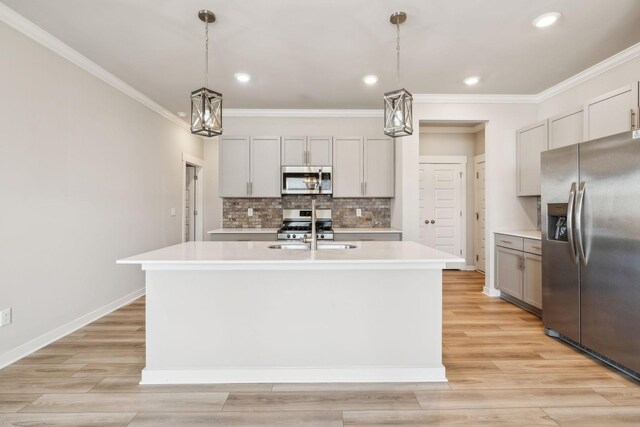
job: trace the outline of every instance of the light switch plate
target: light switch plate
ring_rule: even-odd
[[[356,215],[357,217],[361,217],[362,216],[362,212],[361,209],[357,208],[359,209],[356,209]]]
[[[252,217],[253,215],[253,208],[248,208],[247,212],[247,216]]]
[[[175,216],[176,214],[176,210],[175,208],[171,208],[170,213],[171,216]]]

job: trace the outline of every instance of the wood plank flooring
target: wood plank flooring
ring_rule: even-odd
[[[144,297],[0,371],[0,426],[98,426],[102,427],[143,426],[331,426],[432,425],[534,426],[640,426],[640,385],[561,342],[544,335],[542,325],[538,318],[500,299],[487,297],[481,293],[485,276],[472,272],[445,272],[443,303],[443,357],[450,383],[386,384],[260,384],[139,386],[139,375],[144,363]]]

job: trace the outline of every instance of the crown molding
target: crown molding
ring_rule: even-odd
[[[556,85],[549,88],[540,93],[536,97],[538,103],[549,99],[576,86],[602,74],[635,58],[640,56],[640,42],[630,47],[565,80]]]
[[[357,118],[379,118],[383,117],[383,110],[371,109],[233,109],[227,108],[222,111],[223,117],[291,117],[324,118],[336,118],[340,117]]]
[[[190,126],[180,118],[151,99],[84,56],[49,33],[25,18],[5,5],[0,2],[0,20],[45,47],[108,84],[184,129],[190,130]]]
[[[412,96],[415,103],[437,103],[460,104],[532,104],[537,102],[537,95],[499,94],[416,94]]]

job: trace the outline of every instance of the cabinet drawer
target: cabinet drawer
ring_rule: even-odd
[[[495,234],[495,245],[508,248],[522,251],[524,248],[524,240],[522,237],[518,237],[502,234]]]
[[[334,241],[402,241],[402,235],[400,232],[396,233],[351,233],[335,232],[334,237]]]
[[[524,252],[533,253],[531,254],[541,255],[541,241],[533,239],[524,239]]]
[[[244,233],[240,232],[238,233],[217,233],[211,234],[211,240],[214,241],[277,241],[277,233]]]

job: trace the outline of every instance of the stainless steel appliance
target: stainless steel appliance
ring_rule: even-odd
[[[282,166],[281,181],[281,194],[332,194],[332,166]]]
[[[277,236],[278,240],[303,240],[311,237],[312,231],[312,210],[289,210],[285,209],[283,212],[283,222],[278,232]],[[318,240],[334,240],[334,235],[332,228],[331,209],[316,209],[316,231]]]
[[[640,133],[625,133],[557,149],[542,153],[542,254],[543,320],[547,334],[559,337],[606,362],[640,379]]]

